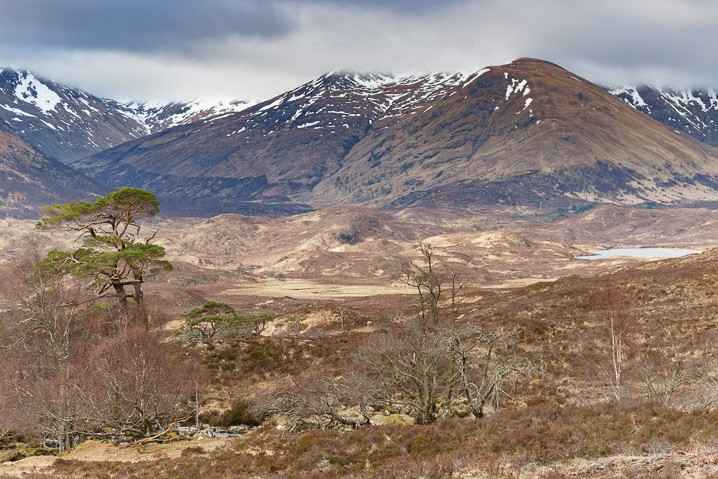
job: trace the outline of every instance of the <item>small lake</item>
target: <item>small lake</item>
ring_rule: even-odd
[[[591,250],[592,255],[580,256],[576,256],[577,259],[596,260],[600,260],[621,257],[660,259],[669,258],[676,258],[699,253],[702,251],[684,249],[664,248],[612,248],[604,250]]]

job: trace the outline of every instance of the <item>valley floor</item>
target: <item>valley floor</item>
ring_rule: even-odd
[[[540,359],[541,368],[500,409],[479,420],[447,419],[430,426],[394,425],[363,427],[355,431],[311,430],[291,433],[272,421],[238,439],[207,439],[125,448],[90,441],[61,458],[33,457],[0,465],[0,478],[239,477],[377,478],[390,477],[465,478],[718,477],[718,417],[712,406],[698,406],[710,394],[718,396],[717,379],[702,373],[716,365],[718,252],[718,213],[711,210],[645,210],[604,206],[562,219],[444,215],[431,221],[417,222],[419,212],[388,213],[358,208],[324,210],[290,217],[265,218],[225,215],[208,219],[164,219],[151,226],[176,269],[148,282],[145,294],[152,303],[151,319],[175,328],[181,323],[181,314],[211,299],[228,302],[244,314],[268,314],[274,318],[259,338],[217,340],[200,350],[212,381],[211,407],[225,407],[236,400],[252,402],[290,376],[294,382],[323,371],[338,372],[361,347],[415,313],[416,290],[401,280],[402,272],[419,258],[416,245],[422,242],[433,244],[438,266],[452,270],[464,282],[462,312],[477,323],[516,326],[520,348]],[[625,392],[628,399],[619,405],[612,402],[610,386],[594,366],[604,359],[602,324],[596,298],[613,288],[626,297],[624,307],[636,321],[631,331]],[[73,236],[36,232],[31,222],[5,219],[0,226],[0,268],[5,282],[0,289],[0,308],[11,307],[15,265],[34,243],[36,250],[77,247]],[[645,364],[677,346],[670,362],[679,361],[690,373],[667,405],[645,395]],[[663,260],[617,257],[594,261],[576,258],[593,249],[647,247],[695,249],[705,253]]]

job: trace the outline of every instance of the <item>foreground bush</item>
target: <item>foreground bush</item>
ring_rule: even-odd
[[[59,461],[49,477],[134,477],[273,478],[447,478],[460,471],[480,471],[490,477],[513,477],[526,463],[547,464],[577,458],[595,458],[618,454],[647,454],[692,448],[699,444],[712,444],[718,429],[718,415],[714,413],[685,413],[669,410],[657,405],[643,403],[619,407],[605,406],[587,408],[543,406],[496,413],[480,421],[453,419],[422,426],[385,426],[367,427],[351,432],[313,430],[294,435],[268,428],[263,428],[236,441],[230,449],[211,453],[187,454],[178,459],[136,464],[105,463],[101,464],[72,461]]]

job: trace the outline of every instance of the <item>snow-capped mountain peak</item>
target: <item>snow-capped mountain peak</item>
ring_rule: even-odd
[[[119,103],[118,112],[137,122],[145,127],[147,134],[154,133],[172,127],[189,123],[200,120],[205,120],[238,112],[253,106],[257,102],[225,101],[213,102],[201,100],[171,102],[166,104],[155,102],[141,102]]]
[[[40,152],[67,163],[115,146],[123,142],[163,130],[170,127],[238,112],[254,104],[239,101],[229,102],[182,101],[169,103],[149,102],[122,102],[98,97],[78,89],[47,80],[25,70],[3,67],[0,71],[0,119]]]
[[[277,128],[331,128],[342,127],[349,128],[355,118],[372,123],[388,118],[396,118],[415,113],[424,108],[433,101],[449,94],[458,88],[464,88],[490,69],[484,69],[475,72],[459,73],[449,73],[445,72],[416,75],[397,76],[383,73],[330,72],[270,100],[261,105],[253,114],[257,118],[268,117],[275,118],[271,130],[275,132]]]

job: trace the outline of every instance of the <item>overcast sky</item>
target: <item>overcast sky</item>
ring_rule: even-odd
[[[127,0],[0,0],[0,64],[29,69],[49,78],[80,87],[94,94],[119,99],[266,99],[332,70],[349,70],[412,73],[431,71],[477,70],[485,66],[503,64],[521,56],[547,59],[600,84],[622,84],[642,82],[659,85],[718,87],[718,63],[714,45],[718,45],[718,0]]]

